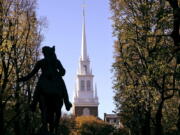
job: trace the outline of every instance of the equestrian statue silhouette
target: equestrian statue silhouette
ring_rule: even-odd
[[[39,78],[34,92],[33,99],[32,104],[31,102],[30,108],[34,111],[35,111],[37,103],[39,103],[39,106],[41,111],[42,123],[42,127],[43,131],[48,132],[48,123],[49,125],[49,129],[50,133],[58,132],[57,131],[57,130],[60,120],[61,114],[61,110],[64,101],[66,109],[68,112],[72,106],[71,101],[70,103],[64,80],[63,80],[62,76],[66,75],[65,74],[65,70],[62,65],[60,61],[57,58],[55,53],[55,49],[54,45],[53,47],[46,46],[42,48],[43,56],[44,54],[44,59],[39,60],[35,65],[34,69],[26,76],[18,79],[18,82],[25,81],[29,79],[34,75],[41,69],[41,74]]]

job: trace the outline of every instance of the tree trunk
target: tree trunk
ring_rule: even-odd
[[[177,128],[179,133],[180,133],[180,106],[179,104],[178,111],[179,111],[178,116]]]
[[[146,111],[145,117],[145,121],[144,126],[142,130],[142,135],[151,135],[151,130],[150,123],[151,113],[149,110],[147,113]]]
[[[174,47],[175,45],[178,49],[177,50],[177,55],[176,60],[179,65],[180,63],[180,51],[179,53],[180,49],[180,8],[178,4],[178,0],[167,0],[172,8],[173,10],[173,30],[171,34],[171,36],[174,42]],[[178,117],[177,126],[178,131],[180,132],[180,104],[178,108],[179,113]],[[179,94],[179,99],[180,97],[180,92]]]
[[[4,129],[4,109],[1,97],[0,98],[0,134],[3,135]]]
[[[3,110],[2,95],[2,86],[0,86],[0,134],[2,135],[3,134],[4,122],[4,114]],[[2,29],[3,25],[2,20],[2,12],[3,14],[2,9],[3,9],[2,6],[2,1],[0,0],[0,47],[2,44],[2,33],[3,35]],[[2,73],[0,73],[0,79],[2,79]],[[1,58],[3,57],[1,56],[0,56]],[[2,69],[2,66],[1,67]]]
[[[156,124],[155,131],[155,135],[163,135],[163,129],[161,121],[162,121],[162,111],[164,100],[162,100],[158,108],[156,115]]]
[[[15,110],[16,114],[19,114],[21,113],[20,108],[21,103],[20,102],[20,95],[19,94],[20,90],[19,83],[16,83],[16,92],[15,97],[16,101]],[[18,115],[15,121],[14,122],[15,126],[14,124],[15,135],[22,135],[21,130],[22,132],[21,125],[21,121],[20,123],[21,119],[18,118],[20,118],[19,115]],[[18,76],[17,72],[17,67],[16,69],[16,73]],[[18,78],[20,77],[16,77]]]
[[[177,127],[179,134],[180,132],[180,98],[179,101],[178,112],[178,116]],[[180,97],[180,91],[179,93],[179,99]]]
[[[21,130],[22,132],[21,126],[21,122],[20,124],[21,120],[18,118],[20,118],[19,115],[18,115],[15,120],[14,123],[14,127],[15,135],[22,135]],[[17,103],[16,102],[15,109],[16,114],[21,113],[19,112],[20,106],[20,105],[21,104]]]

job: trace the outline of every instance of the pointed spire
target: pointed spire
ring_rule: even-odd
[[[82,31],[82,39],[81,52],[81,60],[87,60],[88,58],[87,54],[87,50],[86,37],[85,24],[85,10],[83,6],[83,18]]]

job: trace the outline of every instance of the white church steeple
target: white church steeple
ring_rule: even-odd
[[[81,53],[79,63],[78,70],[76,78],[75,94],[74,97],[73,109],[75,116],[87,115],[91,115],[98,116],[98,106],[99,104],[97,94],[97,90],[98,89],[94,88],[93,81],[94,74],[93,76],[92,71],[90,65],[90,61],[87,52],[86,32],[85,29],[85,10],[83,7],[83,15],[82,34],[82,38],[81,49]]]

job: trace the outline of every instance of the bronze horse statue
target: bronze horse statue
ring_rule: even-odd
[[[41,70],[41,74],[39,78],[34,92],[33,99],[33,100],[30,106],[33,112],[35,109],[38,102],[41,112],[42,122],[42,126],[43,132],[48,132],[53,133],[57,132],[57,130],[59,123],[61,115],[61,109],[63,105],[63,101],[65,103],[66,109],[68,112],[72,106],[71,101],[70,103],[66,87],[64,81],[62,77],[63,76],[65,75],[65,70],[62,65],[60,61],[57,58],[55,52],[55,46],[51,47],[53,48],[46,46],[42,48],[43,56],[44,54],[44,59],[39,60],[36,64],[34,68],[31,73],[30,73],[26,76],[18,79],[19,83],[21,81],[26,81],[36,74],[39,70],[40,68]],[[49,125],[49,132],[48,129],[48,123]]]

